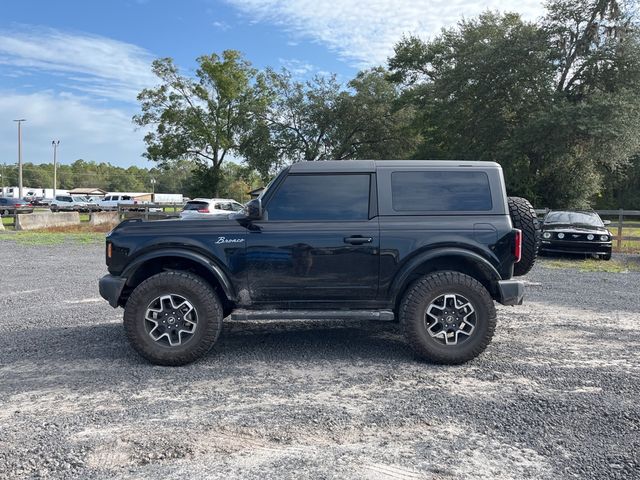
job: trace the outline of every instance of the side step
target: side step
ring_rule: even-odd
[[[236,320],[340,320],[349,320],[360,321],[364,320],[393,321],[395,318],[393,311],[389,310],[283,310],[258,310],[238,309],[231,312],[231,319]]]

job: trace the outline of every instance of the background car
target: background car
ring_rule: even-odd
[[[183,208],[183,210],[180,214],[180,218],[186,219],[199,218],[208,218],[217,216],[222,217],[242,210],[244,206],[238,202],[232,199],[225,199],[215,198],[211,199],[203,198],[197,198],[187,202]]]
[[[118,205],[134,205],[138,203],[134,198],[129,195],[107,195],[96,203],[100,210],[116,210],[118,207]]]
[[[65,195],[58,195],[50,202],[50,208],[52,212],[65,211],[89,211],[90,207],[84,198],[79,196]]]
[[[26,213],[33,213],[33,206],[28,202],[22,199],[16,198],[0,198],[0,215],[10,215]]]
[[[603,222],[597,213],[592,211],[567,211],[548,211],[544,218],[541,230],[541,237],[540,252],[545,253],[564,253],[588,255],[596,255],[606,260],[610,260],[612,251],[612,239],[613,235],[606,227],[610,222]]]

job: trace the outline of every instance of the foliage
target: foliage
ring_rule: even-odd
[[[264,115],[256,121],[245,149],[241,151],[248,163],[264,176],[282,166],[298,161],[395,158],[408,156],[415,144],[415,135],[411,134],[409,121],[413,113],[413,107],[398,104],[399,94],[398,88],[386,80],[386,73],[381,67],[368,71],[361,72],[343,88],[336,80],[335,76],[326,77],[318,76],[305,82],[295,81],[287,70],[280,73],[268,69],[265,73],[265,83],[270,92],[271,101]]]
[[[637,31],[625,7],[612,0],[556,0],[547,3],[548,15],[541,23],[524,22],[517,14],[484,13],[476,19],[463,21],[429,42],[413,37],[405,38],[397,46],[389,64],[393,80],[403,87],[403,98],[420,112],[415,118],[414,126],[422,135],[422,140],[413,158],[452,158],[491,160],[502,163],[510,193],[530,197],[537,205],[579,207],[590,205],[602,188],[603,177],[626,166],[630,156],[640,150],[640,100],[636,86],[640,80]]]
[[[142,112],[134,117],[135,124],[150,129],[144,138],[147,145],[146,157],[164,166],[178,160],[190,160],[198,173],[195,190],[204,194],[218,193],[220,178],[220,169],[223,161],[242,149],[242,141],[250,127],[254,116],[264,108],[266,98],[255,69],[235,50],[225,50],[220,57],[216,54],[202,56],[197,59],[199,65],[194,78],[181,75],[170,58],[159,59],[153,62],[153,71],[162,83],[158,87],[143,90],[138,96]]]

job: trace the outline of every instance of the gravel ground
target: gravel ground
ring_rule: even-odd
[[[435,366],[416,360],[393,324],[228,322],[217,346],[204,360],[183,368],[154,367],[141,359],[127,346],[121,324],[122,310],[113,310],[97,296],[97,279],[104,273],[102,245],[23,246],[6,239],[0,242],[0,324],[4,332],[0,356],[0,478],[294,478],[473,479],[640,478],[640,273],[586,273],[537,265],[530,275],[526,305],[500,308],[496,336],[486,352],[473,362],[457,367]]]

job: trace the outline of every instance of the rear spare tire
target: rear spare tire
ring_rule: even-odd
[[[534,265],[538,252],[540,240],[540,223],[534,209],[528,200],[518,197],[508,197],[508,206],[511,219],[514,227],[522,231],[522,247],[521,260],[514,265],[514,276],[522,276],[529,272]]]

